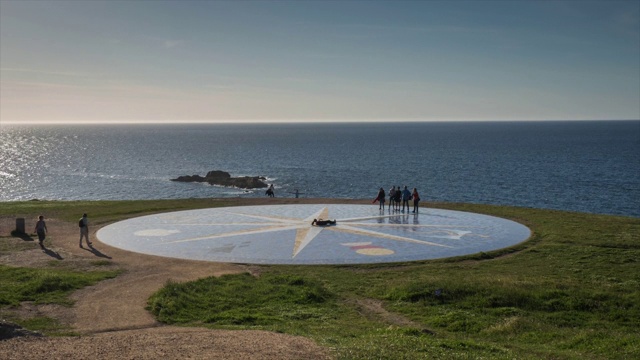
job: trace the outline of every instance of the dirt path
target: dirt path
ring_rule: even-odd
[[[82,333],[87,333],[157,326],[156,320],[144,309],[147,300],[151,294],[163,286],[170,280],[180,282],[190,281],[205,277],[244,272],[248,270],[243,266],[231,264],[200,262],[158,257],[128,252],[111,247],[94,240],[93,248],[98,249],[103,256],[111,257],[113,261],[127,271],[114,279],[104,281],[95,286],[83,289],[75,293],[72,297],[75,302],[76,315],[72,324],[75,329]],[[75,246],[67,245],[68,250],[81,256],[95,256],[95,252],[79,248],[76,241]]]
[[[205,277],[249,271],[248,267],[240,265],[171,259],[123,251],[101,243],[95,237],[96,228],[91,229],[92,248],[78,248],[79,233],[76,224],[63,222],[56,219],[47,219],[48,233],[47,250],[36,249],[16,252],[0,257],[0,263],[15,266],[43,266],[52,261],[59,261],[71,264],[76,268],[87,268],[111,266],[123,269],[124,273],[115,278],[81,290],[72,295],[75,305],[71,308],[56,306],[25,306],[21,311],[53,317],[83,335],[78,337],[52,338],[17,338],[0,341],[0,359],[84,359],[89,358],[112,359],[149,359],[161,357],[172,359],[180,358],[211,359],[329,359],[328,350],[320,347],[309,339],[261,331],[228,331],[178,327],[161,325],[144,309],[148,297],[170,280],[181,282]],[[15,219],[3,218],[0,222],[0,236],[8,236],[15,223]],[[27,222],[27,232],[33,227]]]

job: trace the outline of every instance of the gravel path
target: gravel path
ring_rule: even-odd
[[[199,328],[181,328],[166,326],[158,328],[101,333],[88,336],[56,338],[16,338],[0,341],[0,357],[7,360],[29,359],[33,360],[70,359],[239,359],[328,359],[327,352],[308,339],[261,331],[233,331],[211,330]]]

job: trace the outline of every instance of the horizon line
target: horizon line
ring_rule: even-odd
[[[263,124],[330,124],[343,123],[347,124],[360,123],[420,123],[453,122],[579,122],[602,121],[640,121],[640,119],[454,119],[432,120],[406,119],[391,119],[377,120],[375,119],[363,120],[257,120],[245,120],[24,120],[20,121],[12,120],[0,120],[0,126],[7,125],[117,125],[171,125],[224,124],[250,125]]]

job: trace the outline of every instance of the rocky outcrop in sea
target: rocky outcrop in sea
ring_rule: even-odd
[[[180,176],[170,181],[185,182],[206,182],[212,185],[216,185],[229,187],[233,187],[247,189],[265,188],[269,186],[264,182],[267,178],[260,176],[256,176],[252,177],[248,176],[242,177],[232,177],[228,172],[218,170],[210,171],[204,177],[199,175],[190,175]]]

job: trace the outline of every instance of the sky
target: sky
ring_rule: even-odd
[[[285,121],[435,121],[640,119],[640,0],[568,1],[222,1],[32,1],[0,0],[0,123],[61,122],[118,122]]]

